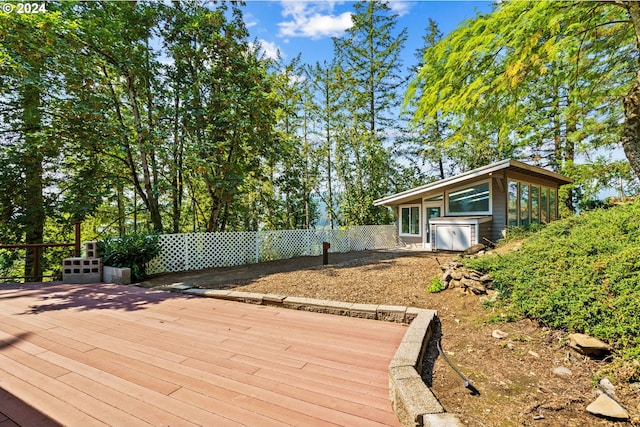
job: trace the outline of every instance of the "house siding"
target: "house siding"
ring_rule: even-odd
[[[487,238],[494,242],[496,242],[502,238],[507,224],[507,180],[501,177],[492,179],[492,204],[493,202],[492,214],[493,218],[491,223],[482,224],[481,226],[485,226],[490,228],[490,230],[485,230],[486,234],[482,236]],[[480,243],[485,243],[481,239]],[[499,182],[496,181],[500,180],[501,186]]]
[[[479,229],[479,237],[477,241],[477,243],[481,243],[486,244],[485,238],[495,242],[493,239],[492,229],[494,228],[493,224],[493,220],[489,222],[485,222],[478,225]]]

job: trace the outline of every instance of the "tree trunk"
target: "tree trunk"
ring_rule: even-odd
[[[138,104],[138,100],[135,88],[135,76],[130,70],[126,75],[128,86],[128,92],[133,114],[135,124],[137,140],[140,152],[141,166],[143,174],[144,191],[140,194],[149,212],[151,221],[154,227],[154,230],[160,233],[163,231],[162,221],[157,197],[155,189],[155,182],[152,182],[152,174],[150,168],[150,153],[146,146],[145,132],[142,126],[142,120]],[[142,188],[138,187],[139,191]]]
[[[639,68],[635,80],[628,93],[623,99],[623,103],[625,114],[625,120],[621,144],[624,150],[625,154],[636,177],[640,178],[640,64],[637,64]],[[640,3],[633,1],[628,1],[625,5],[629,13],[636,36],[636,46],[640,52]]]
[[[43,190],[43,156],[39,136],[42,118],[40,109],[41,105],[41,96],[40,89],[34,84],[28,84],[25,88],[22,101],[23,113],[23,121],[25,136],[25,144],[26,148],[23,160],[25,179],[25,200],[27,208],[25,212],[25,244],[43,243],[45,218]],[[26,249],[24,274],[29,277],[28,281],[41,281],[42,251],[36,251],[32,249]],[[39,81],[39,71],[36,70],[31,78],[35,81]]]

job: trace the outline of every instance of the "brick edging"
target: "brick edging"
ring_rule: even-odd
[[[222,290],[192,288],[185,285],[174,285],[168,290],[185,294],[233,301],[338,315],[410,324],[388,368],[390,398],[395,412],[403,427],[458,427],[462,425],[455,415],[446,412],[430,389],[424,382],[421,376],[424,357],[433,332],[434,320],[437,316],[437,311],[403,306],[364,304],[285,296],[274,294],[264,294]]]

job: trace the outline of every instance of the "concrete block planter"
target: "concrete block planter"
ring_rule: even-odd
[[[131,284],[131,269],[125,267],[123,268],[107,266],[103,266],[103,282],[118,284],[123,285],[127,285]]]

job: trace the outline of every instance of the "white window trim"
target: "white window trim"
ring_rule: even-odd
[[[406,204],[404,205],[399,205],[398,218],[398,230],[399,236],[408,237],[422,237],[423,218],[422,209],[422,204]],[[418,210],[419,222],[418,234],[402,233],[402,208],[412,208],[417,206]]]
[[[446,211],[446,216],[460,216],[483,215],[492,215],[493,200],[492,181],[491,179],[485,179],[483,180],[477,181],[463,185],[450,189],[445,192],[444,199],[444,203]],[[488,211],[481,211],[459,212],[450,212],[449,205],[449,197],[451,193],[483,183],[488,183],[489,191],[489,207]]]

